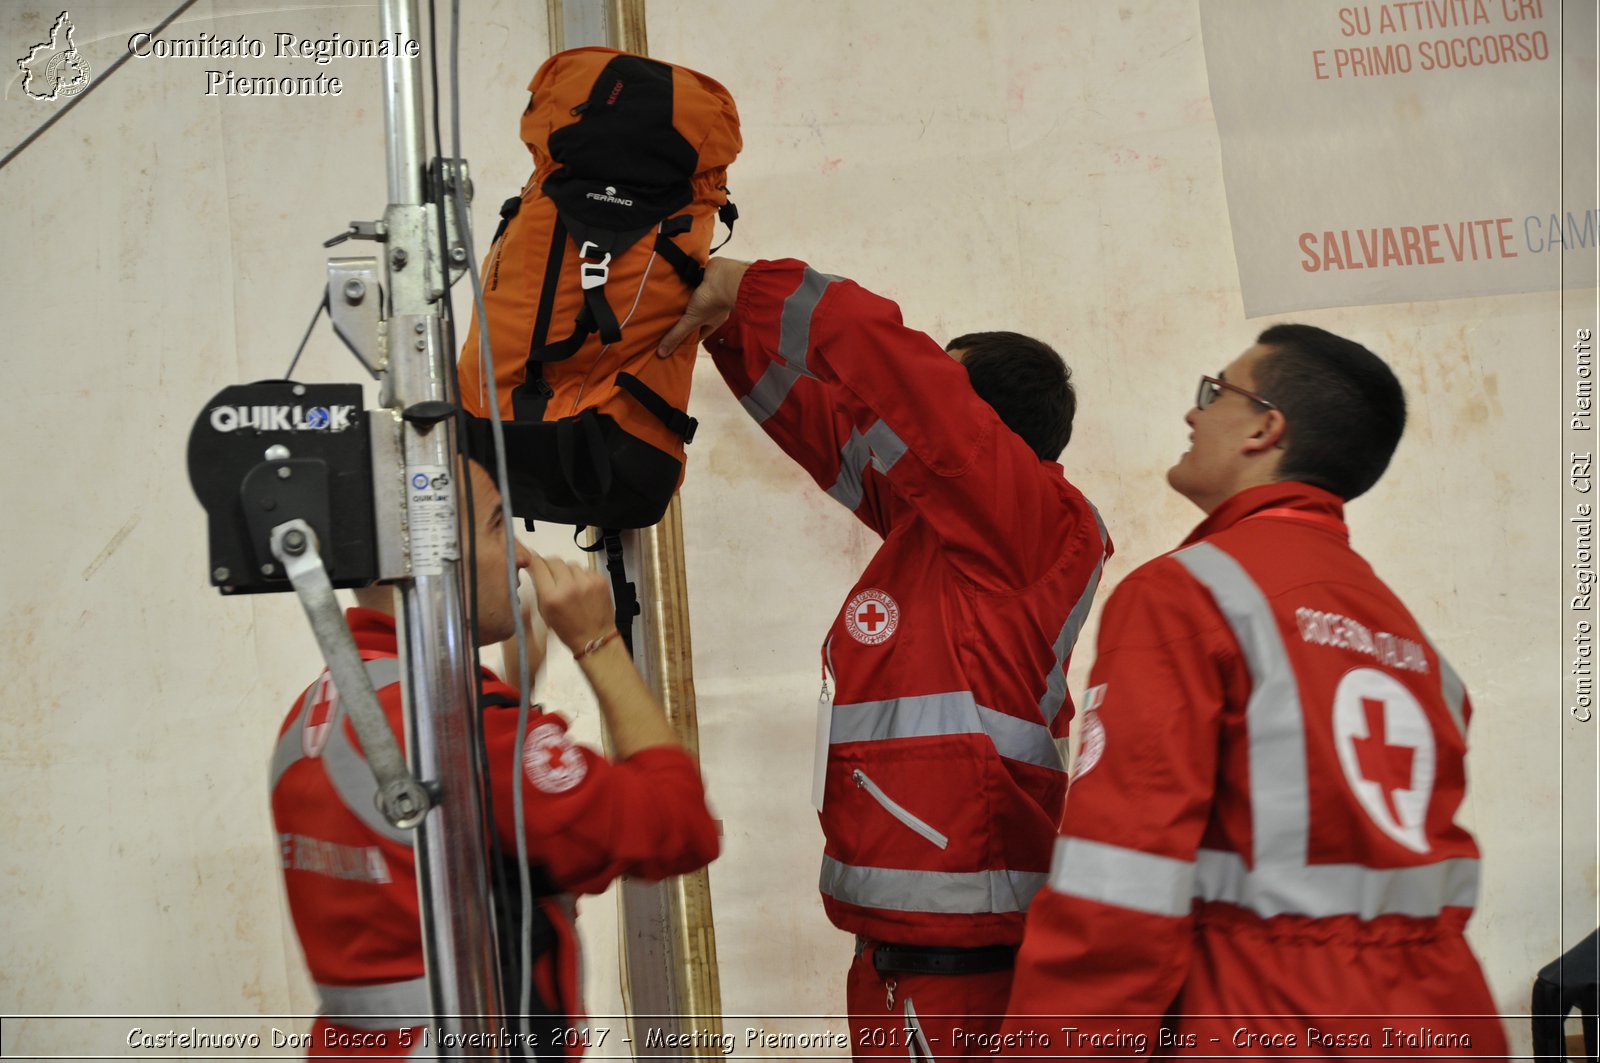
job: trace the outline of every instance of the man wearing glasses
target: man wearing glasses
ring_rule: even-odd
[[[1032,905],[1016,970],[1005,1047],[1027,1054],[1504,1057],[1507,1047],[1491,995],[1462,933],[1476,896],[1478,850],[1454,819],[1464,795],[1465,731],[1471,708],[1460,680],[1397,597],[1350,547],[1342,508],[1380,478],[1404,429],[1405,397],[1390,368],[1364,347],[1312,326],[1279,325],[1201,386],[1187,416],[1192,446],[1167,473],[1170,485],[1208,514],[1177,550],[1142,566],[1121,583],[1105,607],[1070,790],[1049,882]]]

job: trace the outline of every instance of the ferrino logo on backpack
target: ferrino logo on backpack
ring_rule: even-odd
[[[734,101],[720,83],[682,67],[606,48],[578,48],[553,55],[536,73],[520,131],[536,167],[520,196],[507,200],[483,269],[484,302],[498,403],[504,426],[512,512],[521,517],[613,529],[647,527],[659,521],[683,477],[684,445],[692,439],[697,422],[686,413],[696,345],[692,337],[668,358],[656,358],[655,345],[680,316],[702,275],[718,216],[730,230],[737,213],[726,196],[726,169],[742,146]],[[493,463],[487,389],[482,378],[476,318],[465,339],[458,370],[468,451]]]

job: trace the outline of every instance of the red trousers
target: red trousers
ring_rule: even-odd
[[[855,1060],[886,1058],[938,1061],[994,1058],[1013,976],[1012,970],[960,975],[880,973],[873,966],[874,944],[869,943],[853,962],[847,980],[847,1005]]]

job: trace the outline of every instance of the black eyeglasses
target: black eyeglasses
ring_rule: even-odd
[[[1201,410],[1208,408],[1220,395],[1223,390],[1232,391],[1269,410],[1279,410],[1276,404],[1248,390],[1216,377],[1205,375],[1200,379],[1194,405]]]

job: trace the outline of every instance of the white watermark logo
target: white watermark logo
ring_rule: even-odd
[[[586,194],[587,198],[600,201],[626,206],[634,206],[634,200],[627,198],[621,198],[617,196],[618,189],[614,186],[607,185],[604,193],[592,192]]]
[[[74,27],[68,12],[63,10],[53,23],[48,39],[31,47],[25,56],[16,61],[23,75],[21,85],[24,94],[34,100],[51,101],[76,95],[88,85],[91,72],[88,64],[73,42]]]

